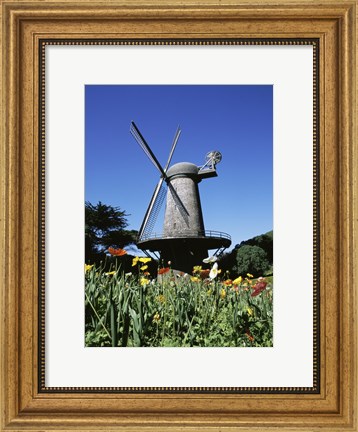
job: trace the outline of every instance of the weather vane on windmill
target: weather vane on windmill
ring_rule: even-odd
[[[169,166],[181,132],[179,127],[176,132],[166,165],[162,167],[137,127],[134,122],[131,122],[130,131],[137,142],[160,173],[160,178],[151,199],[138,234],[137,246],[145,252],[159,252],[164,263],[171,261],[174,269],[191,273],[193,266],[201,263],[208,255],[208,250],[216,249],[214,255],[219,256],[231,243],[231,238],[228,234],[217,231],[205,231],[199,192],[198,183],[203,179],[217,176],[216,166],[222,159],[221,153],[217,151],[211,151],[207,153],[204,165],[200,166],[187,162],[182,162]],[[161,234],[152,233],[164,199],[166,195],[166,204],[163,230]]]

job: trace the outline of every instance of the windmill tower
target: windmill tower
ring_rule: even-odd
[[[145,251],[158,252],[164,263],[171,261],[173,268],[190,273],[194,265],[199,265],[208,254],[208,249],[216,249],[215,255],[218,255],[231,244],[231,239],[228,234],[217,231],[205,231],[198,185],[204,179],[217,176],[216,166],[221,160],[221,154],[217,151],[209,152],[206,156],[205,164],[200,166],[187,162],[178,163],[169,167],[177,143],[181,132],[179,128],[176,132],[167,162],[164,169],[160,164],[134,122],[132,122],[130,129],[133,136],[160,173],[160,178],[146,212],[138,236],[138,247]],[[166,203],[163,232],[159,234],[153,233],[154,225],[166,196]]]

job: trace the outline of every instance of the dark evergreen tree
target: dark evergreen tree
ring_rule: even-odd
[[[135,243],[137,232],[133,230],[129,231],[124,229],[128,226],[127,214],[118,207],[106,205],[99,201],[95,206],[86,200],[85,207],[85,258],[87,263],[93,263],[103,259],[105,251],[110,247],[117,248],[122,248],[127,245]]]

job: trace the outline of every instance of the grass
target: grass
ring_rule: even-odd
[[[213,279],[208,278],[208,272],[197,268],[193,276],[182,274],[165,268],[165,274],[152,278],[144,271],[146,266],[138,262],[138,275],[126,274],[119,267],[107,272],[101,267],[86,266],[85,277],[85,346],[141,347],[272,347],[273,319],[272,309],[273,291],[273,277],[262,279],[255,279],[250,276],[232,281],[219,274]]]

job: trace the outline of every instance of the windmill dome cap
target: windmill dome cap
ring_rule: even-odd
[[[167,172],[167,177],[172,177],[178,175],[196,176],[198,174],[198,170],[199,170],[198,166],[192,163],[186,162],[180,162],[170,167]]]

